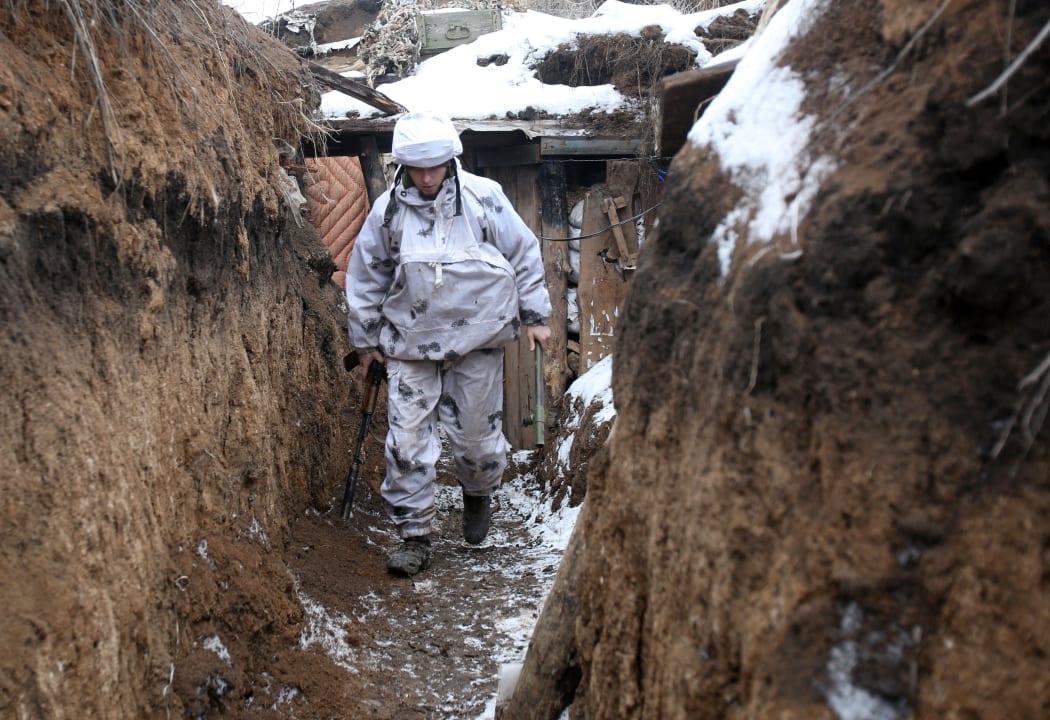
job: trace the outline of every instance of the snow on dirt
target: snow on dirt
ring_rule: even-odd
[[[612,393],[612,355],[608,355],[575,380],[566,392],[568,408],[589,407],[596,402],[600,408],[591,419],[594,427],[612,422],[616,414]],[[570,458],[576,436],[581,427],[582,415],[578,413],[571,413],[564,423],[564,440],[558,444],[556,456],[557,460],[557,475],[564,476],[570,469]]]
[[[291,563],[299,578],[298,592],[307,617],[300,645],[320,649],[347,672],[381,678],[397,691],[395,701],[403,712],[417,711],[432,720],[493,717],[499,666],[521,661],[580,508],[564,508],[552,513],[535,490],[535,477],[520,471],[496,493],[492,531],[481,546],[469,546],[460,538],[461,506],[459,488],[448,484],[439,485],[436,501],[438,512],[434,529],[434,560],[430,569],[412,578],[383,578],[352,593],[319,599],[339,578],[320,575],[314,562],[334,568],[328,553],[347,551],[347,543],[362,543],[370,549],[372,571],[383,571],[386,554],[396,548],[399,541],[376,497],[370,497],[355,513],[349,532],[317,515],[304,521],[312,530],[296,534],[296,559]],[[530,465],[529,452],[514,455],[512,469]],[[319,529],[333,544],[319,542]]]
[[[442,111],[457,119],[484,119],[533,109],[556,115],[571,115],[586,110],[612,111],[627,106],[626,98],[610,84],[577,86],[546,84],[535,76],[534,65],[562,45],[574,45],[581,37],[622,33],[638,37],[644,27],[660,26],[668,42],[680,44],[697,52],[697,67],[706,64],[713,56],[696,36],[695,27],[706,27],[717,18],[742,10],[752,13],[760,11],[765,0],[747,0],[715,10],[684,14],[667,5],[637,5],[608,0],[589,18],[567,19],[535,11],[504,13],[503,28],[421,62],[411,76],[382,86],[383,93],[411,110],[428,109]],[[322,97],[322,113],[327,117],[343,117],[350,113],[369,118],[380,111],[341,93],[329,92]]]
[[[504,483],[494,496],[492,529],[482,545],[470,546],[461,539],[462,500],[451,474],[451,459],[445,446],[438,468],[437,515],[433,524],[434,560],[428,571],[411,578],[392,577],[384,571],[386,558],[400,543],[376,489],[381,473],[381,433],[373,434],[365,451],[377,459],[357,494],[354,514],[347,524],[334,520],[331,515],[308,510],[294,529],[288,562],[296,576],[298,594],[306,615],[300,639],[301,646],[322,652],[358,681],[375,717],[440,719],[493,718],[501,667],[521,664],[581,506],[552,509],[535,476],[536,459],[530,450],[513,453]],[[577,379],[567,392],[572,397],[602,404],[600,422],[610,422],[616,413],[611,398],[611,356]],[[557,453],[574,443],[575,433],[567,433],[555,442]],[[581,418],[574,415],[567,422],[579,428]]]
[[[753,48],[743,56],[730,81],[689,132],[689,140],[697,145],[708,144],[715,149],[736,183],[749,191],[742,194],[740,202],[723,220],[711,238],[719,247],[718,253],[723,279],[728,275],[738,235],[742,234],[749,242],[769,242],[777,233],[796,237],[799,218],[804,217],[823,180],[837,167],[828,157],[810,157],[810,147],[815,119],[802,113],[801,104],[805,97],[805,83],[789,66],[780,66],[780,57],[796,36],[804,34],[815,17],[819,17],[826,0],[795,0],[775,15],[766,31],[756,40]]]
[[[708,11],[683,13],[668,4],[638,5],[612,0],[607,0],[590,17],[569,19],[535,11],[503,12],[501,29],[420,62],[411,76],[382,86],[381,92],[411,110],[427,109],[445,112],[455,119],[466,120],[505,116],[531,109],[555,115],[571,115],[589,109],[612,111],[625,107],[628,99],[610,84],[573,86],[543,83],[536,75],[534,68],[545,56],[563,46],[572,46],[587,36],[640,35],[643,29],[658,26],[668,42],[678,44],[695,51],[697,68],[711,62],[714,57],[697,36],[696,28],[706,28],[718,18],[731,16],[740,9],[752,15],[761,11],[765,0],[747,0]],[[323,95],[321,112],[326,118],[343,118],[349,114],[365,118],[380,115],[380,110],[334,90]],[[295,2],[271,0],[228,0],[224,3],[238,10],[246,19],[255,23],[295,8]]]

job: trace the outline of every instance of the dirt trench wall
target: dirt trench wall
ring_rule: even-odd
[[[152,3],[148,8],[114,3],[6,3],[0,11],[0,35],[5,61],[0,69],[0,380],[0,477],[6,501],[0,507],[0,638],[0,716],[60,718],[200,717],[244,700],[250,678],[269,662],[268,648],[295,645],[299,610],[292,578],[280,559],[290,513],[326,504],[347,466],[348,441],[342,423],[353,404],[341,365],[345,344],[330,258],[312,230],[296,228],[277,187],[278,157],[272,140],[310,131],[301,112],[317,101],[292,55],[215,4]]]
[[[814,140],[841,162],[791,236],[779,238],[774,252],[738,242],[729,275],[722,277],[712,233],[741,195],[708,148],[689,146],[673,161],[657,235],[648,242],[628,298],[614,358],[615,439],[588,472],[586,546],[581,568],[576,636],[582,675],[570,718],[1013,718],[1045,716],[1050,705],[1050,442],[1045,425],[1047,370],[1036,372],[1050,356],[1050,143],[1046,81],[1050,52],[1045,43],[1011,79],[1008,94],[968,107],[965,100],[991,84],[1004,66],[1003,38],[1011,36],[1013,57],[1050,21],[1050,9],[1040,2],[996,3],[831,1],[810,34],[792,44],[789,62],[807,84],[807,111],[830,123]]]

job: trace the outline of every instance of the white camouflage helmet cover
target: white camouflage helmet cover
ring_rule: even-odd
[[[407,113],[396,122],[392,140],[392,153],[395,163],[411,167],[427,168],[439,166],[462,153],[462,144],[453,123],[445,114],[429,111],[420,111]]]

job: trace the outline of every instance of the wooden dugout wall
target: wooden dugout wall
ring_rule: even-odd
[[[477,156],[478,170],[499,182],[513,204],[541,241],[546,280],[552,303],[551,341],[538,369],[536,354],[529,352],[526,338],[506,348],[504,392],[504,431],[514,448],[531,448],[544,443],[552,430],[552,424],[571,377],[567,354],[568,335],[566,330],[569,225],[564,161],[501,151],[498,161],[488,159],[483,152]],[[629,219],[656,204],[658,184],[649,181],[642,164],[636,160],[609,160],[607,164],[605,184],[586,193],[580,253],[581,258],[577,299],[579,310],[579,371],[581,375],[613,351],[616,329],[639,252],[638,224]],[[507,161],[515,155],[524,162],[517,164]]]
[[[514,449],[532,448],[544,443],[557,388],[546,386],[545,374],[565,367],[565,335],[564,290],[560,302],[555,301],[557,290],[550,287],[551,272],[546,272],[553,305],[561,306],[560,323],[555,312],[550,320],[552,335],[547,353],[540,359],[539,354],[529,351],[526,337],[506,347],[504,365],[504,432]],[[476,171],[499,182],[518,213],[539,238],[543,233],[541,194],[540,190],[541,170],[537,146],[529,144],[523,152],[477,153],[474,158]],[[550,260],[544,252],[545,271]]]

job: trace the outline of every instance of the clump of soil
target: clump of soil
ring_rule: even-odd
[[[611,84],[624,95],[642,100],[649,98],[660,78],[693,67],[696,57],[695,52],[683,46],[665,42],[658,28],[641,36],[633,36],[622,33],[609,36],[581,36],[575,46],[563,45],[543,58],[535,68],[536,75],[544,84],[565,85],[572,87]]]
[[[624,137],[634,135],[652,136],[650,121],[661,78],[693,67],[697,56],[691,49],[672,43],[666,43],[660,28],[654,26],[644,29],[640,37],[622,33],[606,36],[581,36],[574,46],[564,44],[543,58],[535,68],[536,75],[544,84],[562,84],[574,87],[612,84],[628,101],[613,113],[588,109],[573,116],[574,122],[599,134]]]
[[[706,28],[698,26],[695,30],[696,35],[702,39],[706,48],[713,54],[717,54],[733,48],[751,37],[755,32],[758,22],[758,17],[743,10],[739,10],[731,15],[718,16]]]

